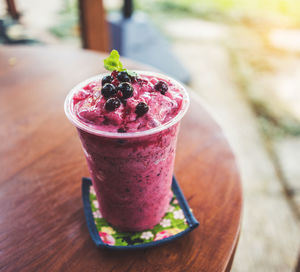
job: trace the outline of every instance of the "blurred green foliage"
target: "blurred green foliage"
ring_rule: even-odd
[[[55,24],[49,29],[50,33],[51,33],[57,37],[63,39],[63,38],[78,37],[79,33],[78,22],[79,20],[78,15],[79,17],[78,6],[78,1],[76,0],[63,0],[63,7],[59,12],[57,15],[58,19],[56,24]]]
[[[296,24],[300,24],[300,0],[135,0],[135,4],[136,8],[151,13],[164,12],[182,14],[182,15],[186,14],[214,19],[217,17],[226,18],[235,17],[244,17],[242,16],[253,17],[262,19],[269,18],[273,18],[274,20],[280,16],[286,17],[294,23]]]

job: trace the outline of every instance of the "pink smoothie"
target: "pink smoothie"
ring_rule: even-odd
[[[120,128],[124,128],[128,132],[134,132],[148,130],[159,126],[166,123],[175,117],[182,108],[183,94],[173,82],[169,80],[163,80],[168,86],[167,92],[163,95],[154,89],[155,84],[162,79],[157,77],[144,75],[139,77],[131,83],[133,90],[133,96],[127,99],[125,103],[121,103],[120,107],[113,111],[107,111],[105,108],[106,98],[101,95],[101,89],[102,87],[101,80],[91,82],[85,86],[74,95],[73,99],[74,107],[73,109],[79,119],[83,122],[87,123],[92,127],[98,130],[112,132],[116,132]],[[139,102],[144,102],[149,106],[149,111],[141,117],[136,117],[135,108]]]
[[[91,79],[75,87],[67,97],[65,106],[67,115],[77,127],[87,161],[101,211],[104,217],[110,224],[123,231],[139,231],[151,228],[159,222],[167,210],[172,195],[171,187],[177,136],[179,128],[179,122],[186,111],[188,106],[188,98],[185,90],[178,82],[161,75],[143,72],[131,79],[132,95],[125,100],[122,96],[122,92],[118,91],[113,97],[120,100],[118,107],[112,110],[106,104],[109,98],[105,97],[101,91],[104,84],[101,83],[102,76]],[[163,82],[167,85],[167,92],[157,90],[158,82]],[[142,112],[137,111],[137,106],[141,101],[145,105]],[[117,87],[121,83],[116,79],[111,83]]]

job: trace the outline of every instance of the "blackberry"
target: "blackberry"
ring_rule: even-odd
[[[113,84],[116,88],[120,83],[118,79],[112,79],[114,80],[110,83]]]
[[[120,107],[121,103],[119,99],[117,98],[110,98],[106,101],[105,105],[105,109],[108,111],[113,111],[118,108]]]
[[[116,78],[118,74],[118,71],[114,70],[113,72],[112,70],[111,76],[114,78]]]
[[[149,109],[148,105],[144,102],[139,102],[136,107],[135,112],[136,113],[138,117],[142,116],[147,113]]]
[[[117,90],[121,91],[122,93],[122,98],[125,99],[129,98],[133,96],[133,89],[132,85],[127,82],[123,82],[118,85]]]
[[[127,73],[128,72],[123,71],[121,73],[120,71],[117,75],[117,79],[121,82],[131,82],[131,78],[130,77]]]
[[[168,86],[166,82],[162,81],[158,81],[155,85],[154,87],[157,92],[158,90],[161,94],[165,95],[165,94],[168,90]]]
[[[103,86],[107,83],[111,83],[113,81],[113,77],[109,75],[105,76],[102,78],[102,86]]]
[[[107,83],[102,87],[101,92],[101,94],[107,99],[117,94],[117,90],[116,90],[115,86],[109,83]]]

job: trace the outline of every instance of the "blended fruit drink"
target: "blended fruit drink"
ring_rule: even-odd
[[[189,102],[185,89],[177,82],[160,74],[144,72],[138,72],[133,76],[125,71],[114,71],[109,75],[100,75],[92,78],[76,86],[69,94],[65,103],[65,110],[68,117],[77,128],[83,147],[102,215],[112,225],[122,231],[139,231],[151,228],[158,223],[165,214],[172,196],[171,187],[177,137],[180,121],[187,109]]]

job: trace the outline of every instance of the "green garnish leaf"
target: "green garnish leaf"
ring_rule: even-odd
[[[120,58],[120,56],[117,50],[112,50],[109,57],[105,59],[104,60],[104,66],[106,70],[111,71],[117,70],[118,71],[124,71],[127,69],[124,69],[122,64],[119,58]]]
[[[133,71],[128,70],[125,68],[123,68],[123,65],[120,60],[120,56],[117,50],[112,50],[109,56],[105,59],[104,60],[104,65],[105,69],[109,71],[113,71],[115,70],[120,72],[122,71],[126,71],[128,74],[129,75],[133,77],[137,76],[137,73]]]

